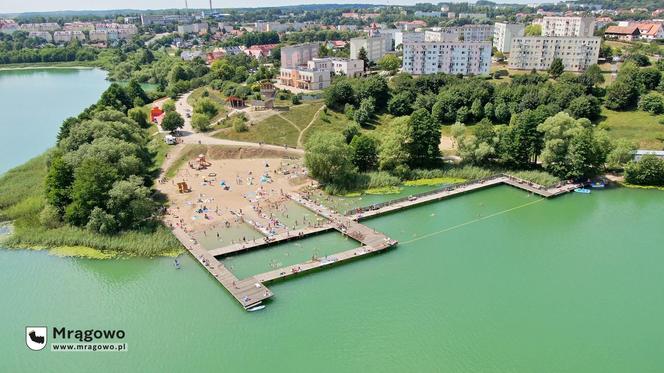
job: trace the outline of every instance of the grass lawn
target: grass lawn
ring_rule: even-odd
[[[311,121],[316,112],[322,107],[323,103],[322,101],[312,101],[312,102],[289,107],[291,108],[287,112],[281,114],[286,118],[296,125],[302,131]]]
[[[263,142],[268,144],[281,145],[287,144],[289,146],[296,147],[298,138],[300,131],[293,125],[277,115],[273,115],[260,122],[249,127],[249,130],[245,132],[237,132],[231,128],[224,129],[215,134],[214,137],[241,141],[254,142]]]
[[[658,123],[659,119],[664,118],[664,116],[655,116],[642,111],[633,111],[619,112],[606,109],[603,109],[602,114],[603,119],[599,122],[598,127],[607,130],[611,137],[617,139],[621,138],[635,142],[640,149],[645,149],[660,150],[664,149],[664,125]]]
[[[205,91],[209,93],[208,98],[217,104],[218,114],[210,120],[211,123],[215,123],[225,116],[227,111],[226,108],[225,96],[219,91],[215,90],[208,86],[203,86],[205,87],[200,87],[192,91],[192,92],[188,98],[187,101],[190,105],[194,106],[197,101],[202,98]]]

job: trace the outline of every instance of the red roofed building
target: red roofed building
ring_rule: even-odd
[[[246,54],[257,59],[266,58],[270,56],[272,50],[277,47],[277,44],[266,44],[264,45],[254,45],[245,49],[244,52]]]
[[[215,49],[214,51],[207,53],[207,62],[208,64],[212,64],[215,61],[224,57],[225,57],[225,53],[224,51]]]
[[[610,39],[615,39],[625,41],[632,41],[639,38],[640,34],[639,28],[636,26],[625,26],[627,27],[619,26],[609,26],[606,30],[604,34],[605,38]]]
[[[152,123],[160,123],[159,117],[161,117],[163,118],[164,111],[160,108],[156,106],[152,108],[150,114],[150,119]]]
[[[650,22],[648,23],[639,23],[635,25],[639,30],[640,34],[640,38],[646,40],[651,41],[653,40],[664,39],[664,28],[661,22]]]

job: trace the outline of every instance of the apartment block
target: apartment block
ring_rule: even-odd
[[[511,42],[512,38],[516,37],[520,37],[524,36],[525,25],[521,24],[512,24],[496,22],[494,26],[493,42],[493,46],[499,51],[505,53],[509,53],[511,48]]]
[[[427,41],[423,42],[405,42],[403,45],[403,70],[414,75],[421,75],[439,73],[471,75],[487,74],[489,71],[491,56],[491,42],[485,41]]]
[[[396,48],[406,42],[414,42],[418,41],[421,42],[425,41],[425,32],[395,32],[395,48]]]
[[[53,38],[50,32],[46,31],[30,31],[28,34],[29,37],[34,38],[40,38],[45,40],[49,42],[53,42]]]
[[[281,68],[291,69],[302,65],[306,65],[308,61],[318,56],[318,52],[320,47],[319,43],[307,43],[296,45],[281,48]]]
[[[430,30],[425,31],[425,41],[434,41],[438,42],[447,41],[485,41],[490,40],[493,35],[494,30],[492,25],[463,25],[465,26],[451,27],[433,28]]]
[[[597,63],[599,55],[599,51],[601,38],[597,37],[556,37],[534,36],[532,37],[521,37],[513,38],[510,52],[509,63],[509,67],[514,69],[533,70],[531,69],[544,70],[548,69],[555,58],[562,59],[566,71],[572,71],[579,72],[583,71],[593,64]]]
[[[547,17],[544,17],[541,22],[542,28],[542,36],[569,37],[592,37],[594,32],[595,25],[595,21],[593,17],[562,17],[551,16]]]
[[[361,76],[364,71],[364,61],[349,59],[328,57],[330,58],[313,58],[304,65],[296,66],[292,68],[280,68],[279,82],[284,85],[307,90],[320,90],[326,88],[331,84],[332,75],[343,75],[351,77]]]
[[[386,35],[379,35],[379,36],[360,38],[352,38],[350,41],[350,59],[358,59],[360,50],[364,48],[366,52],[368,60],[373,61],[377,61],[384,55],[388,49],[388,42],[391,43],[391,41]]]
[[[195,20],[193,17],[186,15],[154,15],[142,14],[140,18],[141,18],[141,24],[145,26],[146,25],[159,24],[159,25],[170,24],[184,23],[185,24],[191,23]]]
[[[196,34],[203,33],[207,32],[208,28],[208,23],[204,22],[200,22],[202,23],[196,23],[180,25],[177,26],[178,33],[183,34],[190,34],[194,33]]]

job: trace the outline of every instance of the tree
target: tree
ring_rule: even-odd
[[[56,208],[60,215],[62,215],[66,206],[71,202],[71,186],[73,182],[73,170],[67,163],[63,161],[62,157],[55,157],[51,162],[48,168],[45,185],[46,197],[49,204]]]
[[[402,173],[407,170],[407,166],[410,156],[407,146],[411,141],[409,134],[409,122],[410,118],[406,117],[394,118],[390,124],[390,130],[382,139],[379,149],[379,161],[380,169],[390,171],[397,173]]]
[[[634,143],[628,140],[624,139],[619,139],[614,141],[612,149],[607,156],[607,161],[606,161],[608,169],[622,169],[628,162],[632,160],[633,156],[633,151],[637,149]]]
[[[176,109],[176,107],[175,102],[171,99],[167,99],[162,105],[162,110],[166,112],[175,111]]]
[[[353,152],[352,157],[352,161],[359,171],[364,172],[375,169],[378,161],[377,151],[378,145],[378,141],[372,137],[367,135],[362,135],[360,134],[352,139],[350,146]]]
[[[365,79],[360,80],[356,90],[358,99],[361,101],[367,99],[373,99],[375,110],[381,112],[386,109],[390,95],[390,91],[386,80],[383,76],[375,75]]]
[[[645,95],[640,100],[638,105],[639,109],[650,113],[655,115],[664,113],[664,97],[658,93],[653,92]]]
[[[625,168],[625,180],[630,184],[654,186],[664,186],[664,160],[661,159],[654,155],[645,155],[638,161],[633,161],[627,164]]]
[[[559,77],[564,71],[565,68],[563,62],[561,58],[554,58],[548,70],[549,75],[555,79]]]
[[[369,98],[361,100],[360,106],[354,113],[354,119],[361,127],[367,126],[370,122],[374,114],[375,110],[375,106],[373,98]]]
[[[121,180],[114,183],[108,194],[107,210],[116,218],[117,222],[121,228],[129,228],[136,225],[140,225],[145,221],[151,218],[156,210],[156,204],[151,198],[151,190],[143,185],[143,179],[138,176],[131,176],[126,180]]]
[[[433,121],[428,111],[424,109],[418,109],[410,116],[409,123],[410,141],[408,145],[409,155],[409,165],[411,168],[426,167],[431,167],[438,163],[440,156],[440,151],[439,147],[441,135],[439,125]]]
[[[347,103],[353,105],[355,104],[355,94],[352,84],[346,79],[340,79],[332,83],[332,85],[326,89],[324,94],[326,106],[333,110],[338,111],[342,111]]]
[[[399,68],[401,66],[401,62],[400,60],[396,55],[392,54],[386,54],[377,62],[378,66],[383,70],[385,70],[391,72],[396,72]]]
[[[339,134],[316,133],[305,143],[305,153],[304,162],[313,177],[325,184],[332,184],[339,187],[348,186],[355,172],[355,168],[352,161],[352,150],[343,137]]]
[[[369,68],[369,61],[366,50],[364,47],[361,47],[358,53],[357,59],[362,60],[364,63],[364,71],[367,71]]]
[[[531,24],[527,26],[526,26],[524,31],[524,35],[527,36],[540,36],[542,33],[542,29],[541,25],[537,24]]]
[[[596,64],[591,64],[586,70],[579,78],[579,81],[583,84],[589,89],[599,84],[604,83],[605,79],[600,67]]]
[[[65,220],[71,224],[79,226],[85,226],[88,222],[92,210],[96,207],[101,207],[105,206],[108,196],[108,192],[111,188],[114,182],[118,180],[118,174],[115,168],[108,163],[94,158],[89,158],[84,160],[80,166],[75,170],[71,193],[72,202],[65,208]]]
[[[342,133],[344,137],[347,144],[351,143],[354,137],[355,137],[361,133],[361,127],[356,123],[350,123],[343,129]]]
[[[144,105],[149,102],[149,98],[137,80],[131,79],[129,83],[125,89],[127,94],[127,95],[133,104],[134,107],[140,107]]]
[[[589,95],[584,96],[580,96],[572,100],[566,110],[569,114],[575,118],[586,118],[592,120],[597,119],[601,112],[601,108],[599,100],[593,96]]]
[[[564,112],[546,119],[538,128],[544,135],[544,148],[541,155],[542,164],[546,171],[558,177],[568,179],[576,179],[595,175],[604,164],[610,149],[608,137],[600,132],[595,133],[590,122],[586,119],[576,120]]]
[[[203,114],[210,119],[217,115],[219,110],[216,104],[209,98],[202,98],[197,100],[195,104],[193,109],[195,113]]]
[[[103,92],[97,104],[99,106],[112,108],[125,113],[131,108],[133,107],[133,100],[129,97],[125,91],[120,85],[116,83],[112,83],[107,90]]]
[[[649,66],[650,64],[649,58],[645,55],[640,53],[633,53],[626,58],[625,61],[630,61],[634,62],[638,66],[642,67]]]
[[[130,109],[128,112],[128,117],[138,124],[139,127],[144,128],[148,128],[150,125],[149,121],[148,123],[147,115],[143,109],[138,107],[137,107]]]
[[[205,132],[209,130],[210,128],[210,120],[208,116],[204,114],[198,113],[194,113],[191,119],[192,123],[192,127],[200,132]]]
[[[175,111],[168,111],[165,115],[162,121],[161,125],[163,129],[167,131],[172,132],[184,126],[184,119]]]
[[[624,81],[619,79],[617,80],[607,87],[605,106],[610,109],[615,110],[626,110],[635,106],[637,102],[639,93],[637,87]]]
[[[646,90],[651,90],[656,89],[659,84],[661,80],[661,73],[657,68],[653,67],[648,67],[639,70],[640,78],[644,85]]]
[[[390,99],[388,103],[388,112],[395,116],[399,116],[408,115],[412,113],[413,109],[412,104],[414,97],[410,92],[406,91],[404,92],[399,92]]]

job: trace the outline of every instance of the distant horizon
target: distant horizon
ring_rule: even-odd
[[[83,12],[88,11],[92,12],[103,11],[124,10],[141,11],[175,9],[185,9],[185,0],[141,0],[137,1],[127,0],[98,0],[94,2],[95,6],[90,7],[90,2],[81,0],[59,0],[56,5],[52,1],[38,0],[23,0],[19,3],[15,2],[8,4],[0,4],[0,14],[42,13],[57,12]],[[397,5],[412,6],[423,1],[421,0],[365,0],[361,1],[353,0],[335,0],[320,2],[315,2],[304,0],[249,0],[242,2],[240,7],[237,2],[212,0],[213,9],[253,8],[266,8],[283,6],[314,5],[334,4],[343,5],[363,4],[381,6]],[[187,0],[189,9],[196,10],[209,9],[209,0]],[[533,2],[526,0],[493,0],[497,3],[526,4]],[[468,1],[458,1],[454,0],[442,2],[459,3],[465,3]],[[430,2],[435,5],[442,1]],[[137,7],[137,3],[142,4]],[[556,3],[559,1],[550,1]]]

